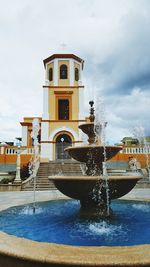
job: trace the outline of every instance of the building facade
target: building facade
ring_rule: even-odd
[[[41,162],[46,162],[52,160],[58,160],[64,158],[68,158],[68,154],[65,154],[64,150],[67,146],[79,143],[81,142],[80,133],[78,128],[79,124],[84,122],[85,118],[83,112],[83,93],[84,87],[82,84],[82,74],[84,63],[82,59],[73,54],[54,54],[47,58],[43,61],[45,70],[45,83],[43,87],[43,113],[41,118],[39,118],[40,123],[41,127],[40,137],[41,151]],[[24,122],[21,122],[22,128],[22,145],[27,146],[32,145],[31,133],[32,127],[32,122],[33,118],[24,118]]]
[[[45,80],[43,87],[43,112],[41,117],[38,117],[40,125],[39,137],[40,149],[40,158],[41,162],[46,162],[56,160],[64,159],[68,158],[68,154],[63,151],[67,146],[80,144],[82,142],[81,133],[78,126],[88,120],[83,113],[84,107],[83,108],[84,98],[83,100],[84,87],[82,83],[82,73],[84,65],[84,60],[73,54],[54,54],[44,60]],[[31,139],[32,123],[34,117],[25,117],[21,123],[22,129],[22,143],[17,141],[14,145],[3,143],[0,144],[0,166],[2,171],[4,166],[10,167],[16,164],[16,160],[19,146],[21,157],[21,165],[24,166],[28,164],[32,159],[34,151],[32,137]],[[128,161],[131,156],[136,158],[140,163],[142,168],[146,168],[150,166],[150,136],[144,137],[143,142],[139,142],[137,138],[129,137],[124,137],[121,144],[123,149],[116,156],[112,158],[112,161],[128,162]]]

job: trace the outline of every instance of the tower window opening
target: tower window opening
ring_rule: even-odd
[[[77,68],[75,68],[75,81],[78,81],[79,79],[79,69]]]
[[[51,67],[49,70],[49,81],[52,81],[53,79],[53,69]]]
[[[58,99],[58,120],[69,120],[69,100],[67,99]]]
[[[64,64],[60,66],[60,79],[67,79],[68,74],[67,71],[67,65]]]

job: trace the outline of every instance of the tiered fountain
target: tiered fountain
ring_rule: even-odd
[[[105,219],[100,216],[109,216],[109,205],[112,199],[118,198],[128,193],[142,176],[136,171],[122,173],[124,174],[114,172],[107,174],[106,161],[110,159],[120,151],[122,147],[114,146],[106,146],[98,139],[97,128],[94,122],[94,113],[93,102],[90,102],[91,106],[89,120],[89,122],[78,126],[82,131],[88,135],[88,140],[89,144],[78,147],[71,147],[66,149],[71,156],[76,160],[85,164],[86,175],[78,176],[60,176],[50,177],[61,192],[72,198],[80,200],[82,214],[88,214],[88,218],[79,217],[77,201],[54,201],[38,204],[35,212],[30,212],[30,206],[11,207],[12,208],[0,213],[0,229],[8,233],[0,232],[0,260],[1,266],[7,267],[18,266],[30,267],[34,265],[39,267],[70,266],[78,267],[97,266],[102,267],[119,266],[134,267],[132,266],[146,267],[150,266],[150,250],[149,239],[150,241],[149,226],[150,222],[149,215],[150,206],[148,202],[132,203],[120,203],[116,211],[114,206],[114,216]],[[36,242],[31,240],[38,240],[44,242],[54,242],[49,244]],[[100,215],[99,217],[92,218],[93,214]],[[14,234],[25,238],[18,238],[13,236]]]
[[[94,123],[95,119],[93,106],[94,102],[90,101],[89,103],[91,107],[90,110],[89,122],[80,125],[79,127],[84,133],[88,135],[88,140],[89,144],[76,147],[69,147],[65,149],[73,159],[85,164],[85,175],[79,176],[61,176],[49,177],[49,179],[53,180],[56,188],[64,194],[70,197],[75,199],[80,200],[81,206],[81,210],[90,215],[97,213],[103,216],[109,215],[109,205],[112,199],[119,198],[128,193],[136,184],[139,179],[143,178],[139,172],[129,173],[125,173],[122,175],[116,173],[116,175],[112,174],[107,175],[106,164],[106,160],[110,160],[114,156],[122,149],[122,147],[116,146],[107,146],[101,142],[101,139],[96,132],[97,127]]]

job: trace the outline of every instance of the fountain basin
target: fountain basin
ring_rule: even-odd
[[[81,206],[85,208],[89,208],[95,206],[100,206],[100,200],[101,200],[103,206],[106,202],[107,194],[106,189],[107,191],[106,182],[106,177],[102,176],[49,176],[49,180],[52,180],[59,191],[71,198],[75,199],[80,200],[81,204]],[[143,178],[144,177],[139,174],[135,175],[123,175],[109,176],[107,180],[107,183],[109,191],[109,200],[111,203],[111,199],[114,199],[119,198],[123,196],[132,190],[132,188],[136,185],[137,181]],[[96,198],[95,195],[95,191],[96,193]],[[100,199],[99,198],[100,195]]]
[[[93,266],[104,267],[120,266],[125,267],[149,267],[150,265],[150,245],[146,245],[119,247],[77,247],[45,243],[41,243],[34,241],[29,240],[22,238],[17,238],[17,237],[0,232],[0,258],[1,266],[6,267],[18,266],[25,267],[51,267],[58,266],[63,267],[68,266],[73,267],[86,266],[95,267]]]
[[[91,163],[98,164],[102,164],[100,163],[104,162],[104,148],[106,152],[106,156],[107,160],[111,159],[113,157],[121,150],[122,150],[122,147],[116,146],[105,146],[105,149],[104,146],[96,145],[87,145],[85,146],[69,147],[64,150],[67,151],[72,158],[80,162],[88,163],[88,161],[90,165]]]
[[[6,267],[18,266],[25,267],[33,266],[38,267],[43,267],[50,266],[48,267],[61,266],[63,267],[68,266],[72,266],[76,267],[81,266],[98,266],[109,267],[114,266],[131,267],[131,266],[142,267],[140,266],[149,267],[150,265],[150,245],[147,244],[143,245],[128,246],[106,247],[105,246],[99,247],[77,247],[65,245],[60,245],[52,243],[46,243],[34,241],[29,240],[24,238],[20,238],[0,232],[0,260],[1,266]]]

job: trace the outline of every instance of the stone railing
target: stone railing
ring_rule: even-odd
[[[150,154],[150,146],[144,146],[142,147],[124,147],[123,149],[123,153],[126,154]]]
[[[1,154],[9,155],[13,155],[18,153],[18,152],[25,155],[30,155],[30,154],[32,155],[34,151],[33,150],[34,148],[33,147],[25,146],[18,147],[16,146],[0,146],[0,154],[3,155]]]

